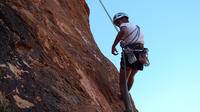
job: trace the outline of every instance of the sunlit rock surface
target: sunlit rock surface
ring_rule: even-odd
[[[124,107],[122,103],[119,99],[118,72],[114,66],[107,58],[103,56],[96,44],[90,30],[89,23],[89,9],[84,0],[1,0],[0,3],[0,99],[4,99],[9,103],[9,107],[15,112],[122,112]]]

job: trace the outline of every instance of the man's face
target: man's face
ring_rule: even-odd
[[[121,19],[117,20],[116,20],[114,24],[119,27],[120,27],[121,23],[122,23]]]

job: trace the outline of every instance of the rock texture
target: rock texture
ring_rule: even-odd
[[[91,33],[89,25],[89,9],[84,0],[0,0],[0,80],[0,99],[4,99],[8,102],[11,109],[15,112],[122,112],[123,108],[124,108],[117,96],[119,94],[118,79],[118,72],[112,63],[107,58],[102,55],[95,42]]]

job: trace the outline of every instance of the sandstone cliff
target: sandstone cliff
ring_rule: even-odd
[[[95,42],[91,33],[89,25],[89,9],[84,0],[0,0],[0,80],[0,99],[4,99],[9,103],[9,107],[15,112],[122,112],[122,108],[123,106],[117,96],[119,94],[118,79],[118,72],[112,63],[107,58],[102,55]]]

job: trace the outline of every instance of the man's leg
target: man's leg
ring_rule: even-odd
[[[123,102],[124,102],[126,110],[128,109],[128,105],[126,105],[126,99],[124,98],[126,98],[125,94],[126,96],[125,91],[125,86],[124,73],[124,69],[120,68],[120,90]],[[132,70],[131,69],[127,69],[126,74],[127,72],[127,77],[129,77]]]
[[[128,91],[130,91],[134,82],[134,80],[135,74],[139,71],[135,69],[132,69],[131,73],[128,79]]]
[[[130,91],[134,82],[134,78],[136,74],[138,71],[139,70],[133,69],[132,70],[128,80],[128,90]],[[134,112],[138,112],[138,111],[135,106],[134,102],[130,94],[129,94],[132,105]]]

